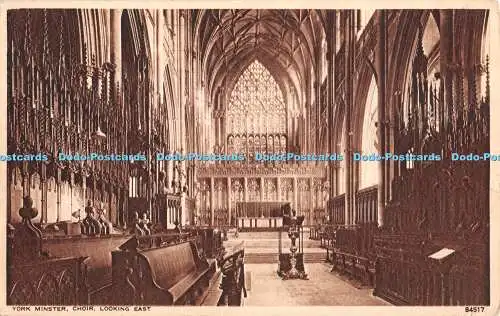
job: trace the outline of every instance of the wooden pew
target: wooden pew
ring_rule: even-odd
[[[85,304],[95,304],[106,303],[101,301],[104,292],[108,291],[112,283],[112,262],[111,251],[119,249],[117,248],[130,238],[130,236],[122,235],[106,235],[98,237],[78,236],[74,236],[46,238],[42,239],[42,249],[51,256],[58,257],[86,257],[85,263],[86,273],[86,280],[88,291],[88,295]]]
[[[119,248],[120,250],[112,252],[113,270],[113,293],[117,293],[111,300],[111,304],[118,305],[199,305],[206,294],[210,279],[215,271],[215,261],[210,262],[200,256],[194,240],[182,241],[164,246],[155,246],[145,249],[139,248],[140,242],[137,237],[133,237]],[[140,236],[145,239],[151,236]]]

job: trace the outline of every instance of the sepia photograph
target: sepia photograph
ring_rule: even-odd
[[[310,8],[234,8],[194,6],[141,8],[138,2],[129,7],[43,7],[3,8],[6,28],[2,43],[6,69],[2,68],[5,92],[2,132],[6,143],[0,152],[4,213],[5,277],[1,315],[64,312],[150,312],[181,313],[159,307],[186,306],[207,307],[217,316],[227,307],[284,307],[285,316],[290,307],[368,307],[396,313],[395,306],[460,307],[461,314],[498,312],[498,295],[492,296],[494,257],[489,248],[499,242],[490,238],[490,196],[498,187],[489,167],[500,163],[500,152],[491,145],[490,110],[492,81],[490,65],[498,55],[491,46],[499,40],[495,4],[461,9],[322,8],[326,3]]]

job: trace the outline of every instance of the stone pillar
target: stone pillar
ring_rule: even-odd
[[[186,213],[187,213],[186,204],[186,194],[183,192],[181,192],[180,209],[180,215],[178,219],[181,226],[185,225],[186,219],[187,218],[189,218]]]
[[[186,34],[185,12],[183,10],[179,10],[180,12],[179,23],[179,52],[178,50],[179,58],[179,71],[180,75],[179,80],[179,86],[180,90],[179,94],[180,100],[180,121],[181,125],[180,136],[181,137],[180,141],[182,150],[186,150],[186,122],[185,118],[187,98],[186,97],[186,62],[185,58]]]
[[[337,152],[337,148],[334,137],[335,117],[335,68],[336,46],[336,10],[328,10],[327,17],[327,27],[326,31],[327,37],[327,62],[328,66],[327,81],[328,86],[327,89],[327,102],[328,124],[328,144],[329,152],[333,153]],[[336,170],[337,162],[329,163],[330,191],[330,198],[336,197]]]
[[[213,114],[213,121],[215,125],[214,126],[215,140],[215,144],[218,145],[219,145],[220,140],[219,139],[219,130],[218,111],[214,111]]]
[[[166,177],[166,183],[165,183],[167,190],[167,192],[171,193],[173,189],[172,186],[173,177],[174,169],[174,162],[170,159],[165,163],[167,164]]]
[[[247,177],[244,177],[243,187],[244,193],[244,202],[248,202],[248,184]]]
[[[281,202],[282,198],[281,200],[281,183],[279,175],[276,180],[278,182],[276,182],[277,200],[279,202]]]
[[[453,71],[452,69],[454,61],[454,38],[453,25],[454,21],[453,14],[453,10],[449,9],[440,10],[440,58],[440,69],[442,77],[444,92],[444,102],[442,110],[439,112],[444,114],[443,116],[444,120],[441,120],[441,130],[444,131],[443,136],[443,143],[445,146],[445,155],[447,155],[449,145],[445,135],[452,135],[452,131],[448,130],[448,125],[453,116]]]
[[[321,73],[321,69],[319,69],[322,65],[318,65],[317,76],[315,83],[315,99],[316,99],[314,104],[316,108],[315,117],[315,121],[316,123],[314,128],[315,140],[314,145],[314,149],[313,153],[320,153],[320,149],[321,145],[320,143],[321,119],[321,83],[320,79]],[[317,58],[318,62],[321,58],[321,53],[318,53],[319,57]],[[319,162],[315,162],[316,165]]]
[[[226,122],[225,118],[224,113],[222,110],[220,114],[221,134],[221,144],[220,144],[222,147],[223,153],[227,153],[227,141]]]
[[[264,185],[264,179],[262,176],[260,179],[260,201],[264,201],[264,195],[265,197],[264,190],[265,190]]]
[[[186,160],[182,160],[179,162],[180,166],[180,173],[179,177],[180,185],[180,190],[182,193],[184,188],[187,184],[187,175]],[[184,148],[181,152],[182,156],[186,156],[187,153],[185,149]]]
[[[158,105],[162,104],[163,98],[164,79],[165,59],[166,55],[164,49],[163,43],[165,35],[165,20],[164,13],[163,9],[157,9],[157,24],[158,22],[157,31],[157,55],[156,53],[157,60],[157,87]]]
[[[385,154],[386,148],[386,97],[386,73],[387,69],[386,42],[386,35],[387,31],[386,24],[386,10],[379,10],[378,21],[378,51],[376,55],[376,64],[378,76],[378,129],[379,144],[380,148],[379,152],[381,156]],[[386,185],[387,181],[386,176],[386,161],[382,159],[379,163],[379,173],[378,196],[378,225],[380,228],[384,224],[383,217],[386,200]]]
[[[122,76],[122,64],[121,37],[121,25],[122,9],[111,9],[110,16],[110,56],[111,62],[116,66],[115,70],[114,81],[114,87],[119,86],[121,91],[123,90],[122,83],[121,84]]]
[[[346,93],[345,98],[345,128],[344,132],[345,134],[346,164],[345,181],[346,186],[345,195],[345,224],[349,225],[354,223],[355,213],[353,198],[354,193],[353,186],[353,172],[352,149],[352,139],[353,135],[352,130],[352,114],[354,94],[354,57],[355,35],[354,10],[345,11],[347,16],[345,32],[345,37],[346,41],[345,45],[346,49],[345,76]]]
[[[42,203],[40,213],[41,211],[40,223],[47,223],[47,195],[48,187],[46,173],[47,165],[44,163],[42,163],[41,170],[41,175],[40,179],[41,181],[41,189],[42,187],[41,193],[42,197],[41,202]]]
[[[213,226],[214,224],[214,209],[215,205],[214,194],[214,185],[215,187],[214,179],[212,176],[210,179],[210,208],[211,214],[210,225]]]
[[[232,203],[231,199],[232,197],[231,180],[231,179],[229,176],[227,179],[227,189],[228,207],[228,225],[231,225],[231,221],[232,209],[231,211]]]
[[[58,167],[56,173],[57,198],[57,216],[56,220],[57,222],[60,220],[61,216],[61,194],[62,178],[61,171]],[[84,205],[87,205],[86,199],[87,197],[87,192],[85,189],[84,195],[85,199],[84,200]],[[28,178],[29,180],[29,176],[25,176],[24,178]],[[86,182],[86,177],[84,177],[84,182]]]
[[[307,225],[311,225],[312,223],[312,218],[314,215],[315,208],[317,208],[317,204],[314,188],[314,178],[311,177],[309,180],[310,184],[309,186],[310,192],[310,197],[309,208],[308,212]]]

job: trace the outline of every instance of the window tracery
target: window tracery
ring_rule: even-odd
[[[253,153],[253,151],[270,152],[279,152],[284,151],[286,139],[286,108],[282,91],[268,69],[256,60],[241,75],[231,93],[227,114],[228,147],[232,152]],[[277,142],[273,139],[282,140]]]

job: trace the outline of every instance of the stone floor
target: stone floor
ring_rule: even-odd
[[[284,281],[279,278],[276,272],[277,264],[245,264],[245,269],[247,276],[250,275],[250,280],[246,279],[249,289],[248,296],[244,301],[244,306],[295,306],[314,305],[319,306],[323,305],[336,306],[358,306],[391,305],[381,299],[374,297],[371,293],[372,289],[357,289],[348,283],[343,281],[330,272],[331,266],[321,263],[306,264],[306,270],[310,280],[290,280]]]

